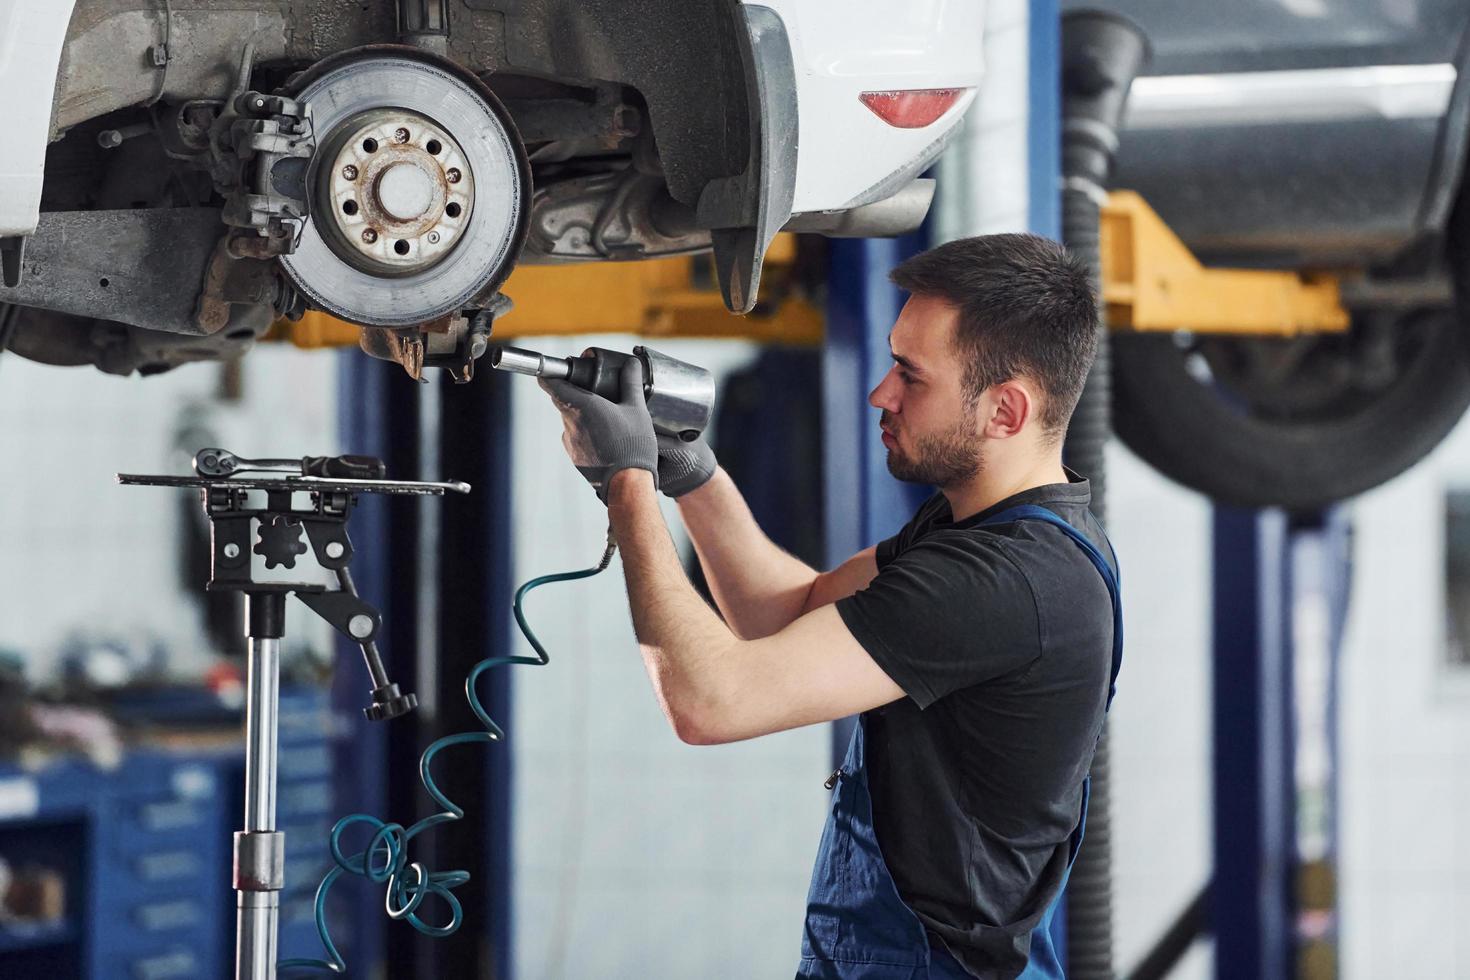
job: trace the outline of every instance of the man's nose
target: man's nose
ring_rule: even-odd
[[[898,389],[894,375],[894,370],[890,370],[872,391],[869,397],[869,404],[873,407],[897,413],[899,406],[897,395]]]

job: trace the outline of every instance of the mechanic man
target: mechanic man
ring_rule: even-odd
[[[724,743],[862,713],[846,761],[831,781],[836,788],[811,883],[799,977],[869,979],[1062,976],[1047,928],[1083,834],[1089,770],[1121,654],[1114,557],[1101,528],[1089,512],[1089,482],[1061,465],[1062,440],[1095,353],[1096,308],[1086,269],[1054,242],[1031,235],[994,235],[950,242],[906,260],[890,276],[909,296],[889,337],[894,365],[871,395],[894,477],[939,488],[897,535],[820,574],[767,539],[707,445],[656,437],[642,396],[642,365],[629,361],[619,404],[560,381],[542,381],[563,415],[568,454],[606,502],[624,565],[633,621],[655,694],[681,740],[695,744]],[[675,498],[724,621],[696,593],[684,573],[658,507],[658,489]]]

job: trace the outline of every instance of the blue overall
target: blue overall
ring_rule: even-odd
[[[866,719],[860,716],[842,767],[833,775],[837,780],[831,812],[824,828],[810,888],[798,980],[962,980],[970,976],[942,943],[932,945],[921,921],[902,900],[876,840],[864,747]],[[1032,504],[1010,508],[986,519],[981,525],[1005,524],[1021,520],[1040,520],[1059,527],[1085,552],[1103,578],[1113,601],[1114,638],[1109,689],[1105,710],[1111,705],[1122,656],[1122,619],[1117,577],[1101,553],[1085,536],[1052,511]],[[1030,948],[1023,980],[1059,980],[1065,976],[1049,931],[1061,894],[1060,890],[1053,902],[1030,920]],[[1083,838],[1091,781],[1084,779],[1079,820],[1069,839],[1069,862],[1061,883],[1064,889]]]

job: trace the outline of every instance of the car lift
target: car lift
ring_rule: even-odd
[[[522,266],[512,273],[503,291],[518,304],[495,322],[495,337],[626,332],[647,336],[722,337],[803,345],[821,344],[824,334],[824,312],[795,287],[796,235],[778,234],[765,260],[765,287],[756,312],[744,317],[731,317],[699,256],[626,263],[600,263],[569,266]],[[1103,296],[1109,328],[1118,333],[1190,331],[1197,333],[1278,336],[1347,331],[1350,317],[1342,305],[1338,278],[1334,274],[1208,267],[1202,264],[1139,194],[1123,190],[1111,192],[1102,209]],[[357,345],[362,328],[313,310],[298,321],[278,320],[266,338],[308,349]],[[598,296],[598,304],[584,304],[585,296]]]

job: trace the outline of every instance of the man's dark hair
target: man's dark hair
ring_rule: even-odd
[[[1039,383],[1044,395],[1038,418],[1044,433],[1054,439],[1063,435],[1095,356],[1098,325],[1097,307],[1087,267],[1055,241],[1031,234],[994,234],[950,241],[908,258],[889,274],[893,283],[908,293],[945,299],[960,311],[954,345],[965,361],[963,380],[967,399],[976,400],[986,388],[1022,375]]]

